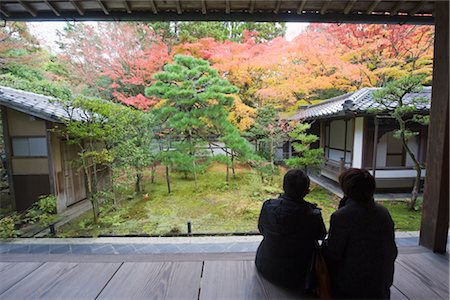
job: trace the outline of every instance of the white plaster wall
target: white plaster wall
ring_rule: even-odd
[[[414,153],[416,157],[417,159],[419,147],[418,140],[417,136],[412,136],[408,141],[408,143],[407,143],[413,153]],[[407,153],[406,155],[406,166],[414,166],[414,162],[413,161]]]
[[[352,166],[356,168],[361,168],[362,166],[362,158],[363,160],[362,153],[363,146],[364,130],[364,117],[357,117],[359,118],[355,118],[355,126],[353,144],[353,162]]]
[[[384,179],[393,178],[413,178],[417,175],[415,170],[376,170],[376,178],[386,178]],[[426,174],[426,173],[425,169],[422,169],[421,177],[424,178]],[[372,173],[371,169],[369,172]]]
[[[377,146],[377,164],[376,162],[377,167],[386,167],[387,144],[388,138],[387,138],[389,134],[393,140],[392,136],[393,132],[388,132],[383,135],[380,139]],[[417,158],[419,146],[418,143],[418,139],[415,135],[414,137],[411,137],[408,141],[408,145],[413,152],[416,156]],[[410,155],[406,154],[406,166],[408,167],[412,167],[415,165],[414,164],[412,160],[409,156]]]
[[[335,120],[330,123],[330,142],[329,146],[333,148],[344,149],[344,143],[345,139],[344,135],[345,131],[345,121],[343,120]]]

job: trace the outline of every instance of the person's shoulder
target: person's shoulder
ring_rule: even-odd
[[[380,204],[376,203],[375,204],[375,210],[380,214],[391,217],[389,210],[384,206]]]
[[[281,201],[281,199],[279,198],[274,198],[272,199],[268,199],[264,201],[263,206],[276,206],[280,205]]]
[[[352,207],[348,205],[346,205],[342,207],[337,209],[336,211],[332,213],[331,217],[335,218],[345,218],[349,215],[353,214],[354,213]]]
[[[318,204],[306,201],[305,200],[306,205],[311,211],[313,215],[321,215],[321,210],[322,210],[318,205]]]

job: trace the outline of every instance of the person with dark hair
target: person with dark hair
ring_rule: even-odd
[[[264,202],[259,218],[258,227],[263,239],[257,250],[255,262],[257,270],[269,281],[287,288],[301,292],[307,292],[311,287],[310,279],[311,275],[313,255],[317,241],[325,237],[326,231],[320,209],[314,204],[308,202],[303,199],[309,193],[310,179],[300,169],[292,169],[285,174],[283,184],[284,193],[277,199],[271,199]]]
[[[373,197],[376,186],[374,177],[367,170],[352,168],[345,171],[340,175],[339,180],[344,196],[340,203],[340,208],[331,215],[329,234],[323,246],[326,259],[330,273],[333,297],[339,299],[390,299],[390,288],[393,282],[394,264],[398,251],[395,243],[394,228],[394,223],[387,209],[380,205],[375,203]]]

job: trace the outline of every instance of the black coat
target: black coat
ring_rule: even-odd
[[[320,211],[315,204],[310,203],[303,200],[295,200],[285,196],[280,196],[279,198],[265,201],[262,208],[259,218],[258,227],[264,238],[258,248],[255,261],[258,271],[267,279],[277,284],[290,288],[298,290],[303,290],[308,288],[309,280],[309,275],[311,268],[313,253],[316,241],[325,237],[326,231]]]
[[[397,254],[394,233],[394,223],[387,209],[381,205],[375,204],[373,200],[367,203],[356,201],[348,198],[345,205],[332,214],[328,239],[325,243],[324,251],[330,272],[334,298],[382,299],[388,299],[390,295],[390,287],[393,282],[394,264]]]

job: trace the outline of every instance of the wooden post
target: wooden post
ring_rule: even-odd
[[[187,224],[187,232],[188,236],[192,236],[192,225],[191,221],[188,221]]]
[[[343,157],[341,157],[340,160],[339,170],[339,174],[341,174],[345,169],[345,161]]]
[[[372,175],[375,179],[376,173],[377,155],[378,136],[379,126],[379,121],[376,115],[374,117],[375,130],[374,128],[374,140],[372,160],[372,167],[373,173]]]
[[[444,253],[446,250],[449,220],[449,3],[445,1],[436,1],[435,6],[435,33],[433,77],[432,102],[430,116],[429,132],[425,186],[419,244],[436,252]]]
[[[7,110],[8,108],[5,106],[1,106],[1,116],[3,128],[3,140],[5,149],[4,149],[6,156],[7,172],[9,189],[10,197],[10,201],[12,205],[13,210],[17,210],[17,205],[15,195],[15,189],[13,180],[12,159],[12,148],[11,141],[9,133],[9,124]]]
[[[344,142],[344,165],[345,167],[346,159],[347,145],[347,141],[348,125],[348,120],[346,120],[348,119],[344,120],[345,124]]]

